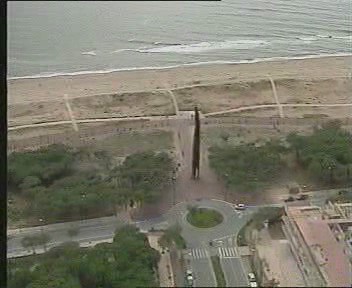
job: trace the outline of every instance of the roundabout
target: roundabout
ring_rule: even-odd
[[[168,224],[168,226],[177,225],[182,227],[181,234],[187,243],[187,247],[189,248],[209,246],[209,242],[217,239],[228,238],[232,238],[236,236],[243,225],[245,225],[250,218],[255,208],[247,208],[246,211],[240,212],[236,211],[233,204],[224,201],[212,199],[202,199],[193,201],[179,203],[171,208],[164,216],[164,218]],[[189,211],[192,209],[196,209],[193,214]]]

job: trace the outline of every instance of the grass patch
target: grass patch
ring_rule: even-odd
[[[217,283],[217,287],[226,287],[226,281],[224,275],[224,274],[221,267],[220,260],[219,256],[211,256],[211,260],[213,268],[216,278]]]
[[[192,225],[198,228],[210,228],[216,226],[221,223],[222,223],[223,219],[223,216],[218,212],[212,209],[203,208],[191,207],[190,206],[187,216],[187,221]]]

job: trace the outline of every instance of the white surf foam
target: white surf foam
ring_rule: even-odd
[[[86,52],[82,52],[81,54],[83,55],[96,56],[96,52],[94,51],[88,51]]]
[[[234,49],[232,50],[245,49],[251,49],[262,45],[266,45],[270,44],[266,41],[256,40],[228,40],[220,42],[203,42],[191,44],[171,45],[160,47],[151,48],[143,49],[136,49],[135,51],[142,53],[197,53],[210,51],[215,50]]]
[[[287,60],[298,60],[319,58],[330,57],[341,57],[352,56],[352,53],[341,53],[337,54],[330,54],[308,55],[301,55],[290,57],[279,57],[261,58],[257,58],[248,60],[228,61],[223,61],[219,60],[213,61],[201,62],[187,63],[178,65],[166,66],[160,66],[138,67],[132,67],[113,69],[90,71],[64,72],[49,72],[33,75],[28,76],[10,77],[6,78],[9,80],[22,79],[49,78],[49,77],[70,76],[82,75],[95,74],[105,74],[115,72],[131,71],[140,70],[160,70],[180,67],[195,66],[209,65],[220,64],[246,64],[262,62],[269,62]]]
[[[313,36],[310,36],[306,37],[298,37],[298,39],[306,42],[309,42],[318,40],[318,38]]]

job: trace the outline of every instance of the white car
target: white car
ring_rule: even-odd
[[[192,275],[188,275],[187,278],[187,283],[189,286],[193,286],[193,276]]]
[[[258,287],[257,282],[250,282],[249,288],[250,287]]]
[[[251,282],[256,281],[255,276],[255,274],[253,273],[249,273],[248,276],[249,281]]]
[[[243,204],[236,204],[235,207],[236,210],[245,210],[246,208],[247,207]]]

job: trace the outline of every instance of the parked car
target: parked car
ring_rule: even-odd
[[[245,210],[246,208],[247,207],[243,204],[236,204],[235,207],[236,210]]]
[[[296,200],[304,200],[308,199],[308,195],[306,194],[301,194],[297,196]]]
[[[283,201],[285,202],[291,202],[295,200],[294,197],[290,196]]]
[[[187,285],[191,287],[193,286],[193,274],[191,270],[189,269],[187,269],[186,274]]]
[[[194,286],[193,285],[193,276],[187,276],[187,285],[190,287]]]
[[[251,272],[251,273],[248,274],[248,278],[250,282],[255,282],[256,281],[255,274]]]

